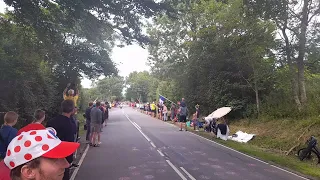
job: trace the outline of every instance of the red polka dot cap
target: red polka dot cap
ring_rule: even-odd
[[[43,130],[32,130],[27,132],[23,132],[11,141],[8,147],[6,156],[4,160],[5,164],[7,165],[9,169],[13,169],[16,167],[26,163],[34,159],[39,157],[56,158],[64,158],[70,155],[76,151],[80,144],[78,143],[61,141],[56,135],[56,131],[51,129],[47,129]]]

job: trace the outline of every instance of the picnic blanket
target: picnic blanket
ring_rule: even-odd
[[[242,142],[246,143],[252,139],[255,135],[256,134],[249,134],[245,132],[239,131],[235,133],[235,136],[229,136],[228,139],[238,142],[244,143]]]

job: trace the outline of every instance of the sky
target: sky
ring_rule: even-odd
[[[140,71],[149,70],[150,68],[146,65],[148,56],[148,52],[147,49],[143,49],[143,48],[136,44],[131,45],[122,47],[124,48],[116,47],[112,50],[111,57],[113,61],[117,64],[117,68],[119,69],[119,75],[124,77],[128,76],[131,72],[136,71]],[[83,78],[81,83],[84,88],[90,88],[92,83],[92,81],[86,78]],[[0,12],[3,13],[5,9],[6,6],[3,0],[0,0]]]
[[[124,77],[129,76],[130,72],[137,71],[142,71],[147,70],[147,72],[150,68],[146,65],[148,56],[149,55],[147,49],[143,49],[143,48],[136,44],[126,46],[122,48],[116,47],[113,50],[111,56],[112,60],[117,64],[117,68],[119,69],[119,75]],[[86,78],[84,78],[81,83],[84,88],[90,88],[92,81]]]

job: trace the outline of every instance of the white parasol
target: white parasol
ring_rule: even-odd
[[[216,110],[212,113],[209,115],[207,116],[209,117],[216,118],[220,118],[226,115],[232,110],[231,107],[224,107],[220,108]]]

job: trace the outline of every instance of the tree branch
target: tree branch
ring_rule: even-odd
[[[253,90],[255,93],[256,91],[249,81],[244,77],[240,71],[239,72],[240,76],[242,77]]]
[[[308,22],[308,23],[312,20],[314,16],[318,15],[320,12],[320,6],[309,19]]]

